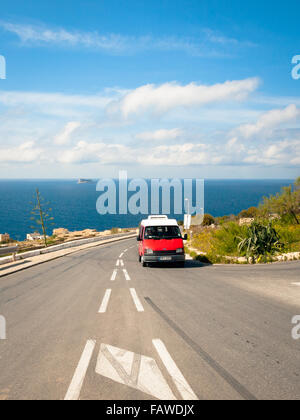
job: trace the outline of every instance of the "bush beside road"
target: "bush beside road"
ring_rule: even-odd
[[[211,215],[205,215],[202,226],[192,226],[189,232],[189,240],[186,245],[187,252],[194,258],[203,262],[216,263],[264,263],[277,261],[300,260],[300,177],[295,182],[293,187],[285,187],[280,194],[264,198],[263,202],[257,207],[252,207],[247,210],[243,210],[238,216],[231,215],[213,219]]]

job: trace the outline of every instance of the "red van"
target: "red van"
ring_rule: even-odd
[[[166,216],[150,216],[141,222],[137,239],[139,242],[139,261],[145,266],[151,263],[175,263],[183,267],[185,263],[185,256],[183,240],[187,239],[186,234],[183,238],[177,222],[175,219],[170,219]]]

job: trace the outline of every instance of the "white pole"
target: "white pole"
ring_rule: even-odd
[[[184,200],[187,201],[187,224],[186,229],[189,229],[190,225],[189,227],[189,216],[190,210],[189,199],[187,198]]]

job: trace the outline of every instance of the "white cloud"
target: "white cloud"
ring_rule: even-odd
[[[235,131],[245,138],[250,138],[254,136],[262,133],[266,135],[272,133],[274,129],[282,124],[292,121],[300,117],[300,110],[295,106],[297,105],[292,104],[283,109],[278,109],[269,111],[265,113],[260,116],[256,123],[252,124],[245,124],[238,127]]]
[[[109,165],[146,165],[150,167],[209,166],[227,165],[258,166],[264,167],[277,166],[298,168],[300,163],[300,146],[299,109],[294,105],[262,113],[257,110],[248,113],[248,109],[238,104],[230,104],[229,101],[237,100],[246,95],[255,87],[258,79],[247,79],[247,81],[236,81],[210,86],[204,86],[193,83],[185,86],[172,83],[159,86],[149,85],[130,91],[113,89],[104,91],[103,95],[68,95],[60,93],[20,92],[0,92],[0,104],[3,111],[0,121],[0,162],[3,167],[17,168],[17,164],[34,163],[38,175],[40,162],[52,165],[63,170],[67,163],[69,170],[74,165],[89,164]],[[107,108],[112,104],[120,110],[126,105],[131,105],[126,110],[131,115],[141,108],[144,112],[149,110],[162,112],[178,107],[175,111],[169,113],[157,122],[152,117],[150,121],[140,121],[120,118],[120,113],[113,114],[113,120],[106,114]],[[67,109],[71,113],[78,112],[79,117],[61,119],[45,117],[39,114],[57,108]],[[220,106],[203,107],[200,114],[197,106],[224,101]],[[132,136],[132,127],[126,128],[127,124],[134,124],[136,134],[134,142]],[[184,128],[161,129],[162,120],[165,127],[176,127],[180,125]],[[239,125],[248,118],[253,123]],[[193,114],[193,120],[186,119],[188,114]],[[250,145],[247,136],[254,137]],[[226,117],[233,116],[226,125]],[[236,129],[231,130],[235,120]],[[139,139],[144,141],[141,146]],[[184,113],[182,107],[187,107]]]
[[[110,108],[111,112],[121,111],[123,116],[127,117],[133,114],[139,114],[143,112],[150,111],[158,113],[163,113],[178,107],[194,107],[224,101],[238,101],[244,99],[258,87],[259,81],[256,77],[243,80],[229,81],[209,86],[192,83],[183,86],[176,83],[167,83],[157,86],[150,84],[142,86],[128,93],[119,101],[113,104]]]
[[[9,164],[16,163],[31,163],[38,164],[42,162],[51,164],[56,163],[63,165],[99,164],[104,165],[140,165],[152,167],[159,166],[163,167],[172,166],[176,167],[183,166],[216,166],[221,165],[265,166],[298,167],[300,160],[300,139],[288,139],[276,142],[271,142],[265,145],[263,149],[260,145],[248,147],[240,142],[235,138],[230,140],[227,144],[217,143],[206,144],[202,143],[188,143],[141,147],[118,144],[109,144],[102,141],[94,142],[80,141],[75,146],[58,150],[52,147],[40,148],[33,142],[27,142],[17,146],[0,148],[0,162]]]
[[[81,126],[80,122],[72,121],[74,122],[68,122],[65,126],[63,130],[54,138],[54,143],[58,145],[64,145],[69,143],[72,133],[76,130]]]
[[[27,142],[15,147],[0,148],[0,162],[5,163],[34,163],[38,162],[41,158],[43,151],[42,149],[36,147],[34,142]]]
[[[228,46],[231,50],[229,53],[232,53],[232,47],[237,46],[249,47],[255,45],[248,42],[243,42],[225,36],[208,29],[203,29],[200,37],[195,38],[189,37],[167,36],[169,37],[158,37],[147,35],[138,37],[118,34],[114,33],[106,34],[100,34],[96,31],[90,32],[86,32],[75,30],[69,30],[62,28],[53,28],[42,25],[35,25],[21,24],[2,21],[0,25],[3,29],[18,36],[23,45],[53,45],[65,47],[76,47],[91,48],[110,53],[116,54],[133,53],[139,51],[151,50],[166,51],[182,51],[192,55],[201,56],[225,56],[224,46]],[[221,44],[222,50],[218,49],[214,49],[215,46],[219,47]]]
[[[131,147],[118,144],[93,143],[79,142],[76,146],[57,155],[57,160],[62,163],[69,164],[97,163],[105,165],[110,165],[119,164],[125,165],[130,164],[156,166],[178,166],[201,165],[208,165],[221,164],[224,159],[223,152],[217,147],[212,147],[199,143],[197,144],[187,143],[176,145],[159,146],[144,148]]]
[[[201,165],[210,164],[213,158],[212,157],[204,144],[198,144],[187,143],[180,145],[158,146],[152,149],[150,153],[146,153],[138,155],[138,162],[144,165],[155,166],[159,165],[160,166],[176,166],[197,165]]]
[[[124,162],[135,162],[136,158],[134,154],[134,150],[120,144],[107,144],[102,142],[94,143],[90,143],[83,141],[77,143],[77,145],[71,149],[61,152],[57,158],[57,160],[61,163],[71,164],[94,163],[108,164]]]
[[[23,109],[30,113],[34,112],[41,114],[57,117],[62,117],[70,119],[78,119],[84,117],[88,118],[88,114],[94,114],[100,111],[104,112],[105,109],[112,100],[119,97],[121,93],[112,91],[102,94],[86,95],[42,92],[18,91],[2,91],[0,93],[0,104],[9,108],[14,108],[18,107]]]
[[[212,29],[205,29],[203,30],[207,37],[207,40],[213,43],[220,44],[223,46],[230,45],[228,46],[254,47],[257,45],[254,42],[239,40],[235,38],[225,36],[219,32],[211,30]]]
[[[186,85],[180,85],[176,83],[166,83],[160,86],[150,85],[145,85],[133,90],[107,89],[102,93],[91,95],[84,95],[59,93],[20,91],[0,91],[0,104],[9,108],[18,107],[41,114],[63,117],[74,120],[101,112],[106,116],[106,121],[108,120],[120,123],[119,112],[124,117],[149,111],[157,114],[183,107],[190,109],[212,103],[236,101],[246,98],[248,94],[255,90],[259,82],[257,78],[238,81],[230,81],[210,86],[193,83]]]
[[[96,32],[92,32],[68,31],[62,28],[54,29],[43,26],[37,26],[11,23],[7,22],[2,22],[1,24],[2,28],[9,32],[13,33],[19,37],[23,44],[34,44],[38,43],[75,46],[92,47],[107,50],[123,50],[127,41],[127,38],[114,34],[110,34],[107,36],[100,35]]]
[[[144,149],[116,144],[95,143],[79,142],[76,146],[59,154],[58,161],[62,163],[74,164],[90,163],[113,164],[136,164],[156,166],[159,165],[173,165],[177,166],[179,164],[183,166],[194,164],[208,164],[216,161],[217,157],[210,157],[208,148],[203,144],[192,144],[188,143],[180,145],[160,146]]]
[[[154,131],[148,131],[136,134],[135,138],[139,140],[148,141],[160,141],[173,140],[178,138],[182,136],[183,132],[179,128],[176,128],[172,129],[161,129]]]
[[[248,154],[243,160],[244,163],[258,165],[258,164],[270,166],[271,165],[296,166],[299,164],[300,158],[300,140],[286,139],[287,140],[280,141],[276,143],[272,143],[265,146],[265,148],[260,147],[254,147],[249,149]]]
[[[104,108],[112,99],[111,97],[99,95],[69,95],[61,93],[32,92],[12,91],[0,91],[0,103],[1,103],[7,106],[28,105],[36,105],[38,106],[43,105],[70,106],[97,107]]]
[[[227,152],[230,153],[234,153],[235,155],[243,153],[246,150],[245,145],[240,142],[239,141],[237,137],[233,137],[226,143],[225,147]]]

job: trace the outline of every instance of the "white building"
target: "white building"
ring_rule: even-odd
[[[38,240],[42,240],[44,238],[43,235],[42,236],[39,232],[35,232],[33,233],[27,234],[26,239],[27,237],[27,240],[31,241]]]

